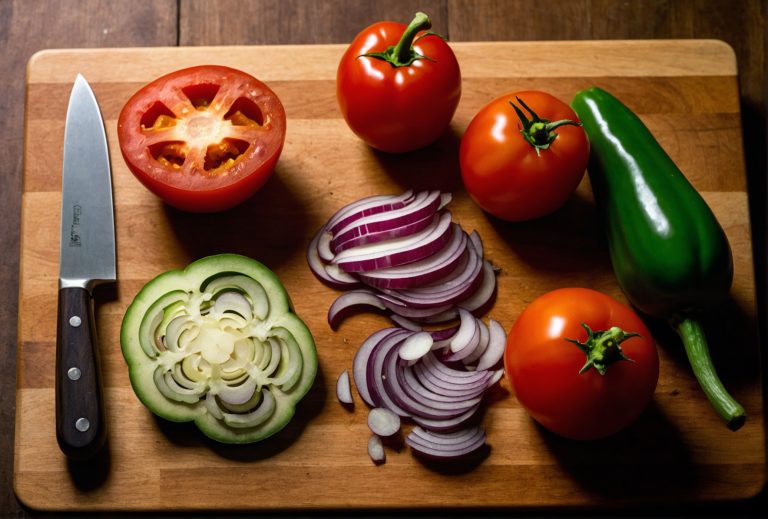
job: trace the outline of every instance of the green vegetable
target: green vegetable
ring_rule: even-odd
[[[720,304],[727,298],[733,278],[732,254],[725,234],[709,207],[638,117],[615,97],[600,88],[591,88],[578,93],[571,102],[590,140],[590,159],[588,170],[598,208],[606,230],[612,264],[620,286],[633,305],[646,314],[668,320],[680,335],[693,370],[702,388],[716,411],[733,430],[738,429],[745,421],[745,411],[725,390],[715,371],[700,322],[704,313]]]
[[[134,391],[145,406],[160,417],[176,422],[193,421],[206,436],[223,443],[250,443],[269,437],[283,428],[292,418],[297,404],[312,386],[317,370],[317,356],[313,338],[307,327],[292,311],[287,293],[275,274],[258,261],[234,254],[224,254],[200,259],[183,270],[173,270],[160,275],[145,285],[128,308],[122,322],[121,345]]]

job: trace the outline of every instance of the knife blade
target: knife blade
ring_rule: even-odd
[[[58,444],[65,455],[76,460],[86,460],[97,454],[105,443],[106,433],[94,309],[93,290],[98,284],[116,281],[116,256],[111,174],[106,134],[100,110],[92,89],[83,76],[78,74],[74,82],[69,101],[65,125],[62,173],[62,194],[56,366],[56,430]]]

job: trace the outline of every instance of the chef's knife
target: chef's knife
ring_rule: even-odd
[[[116,257],[111,175],[107,140],[100,110],[92,90],[83,76],[78,75],[74,83],[69,102],[65,126],[62,177],[61,242],[58,308],[56,374],[56,429],[59,446],[68,457],[78,460],[90,459],[103,447],[106,436],[97,339],[93,308],[93,289],[97,284],[116,281]]]

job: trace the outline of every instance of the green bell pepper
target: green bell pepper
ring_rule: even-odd
[[[168,271],[148,282],[139,292],[126,311],[121,328],[121,346],[134,392],[146,407],[160,417],[177,422],[193,421],[206,436],[223,443],[249,443],[265,439],[282,429],[292,418],[297,404],[312,386],[318,367],[315,344],[309,329],[292,311],[287,293],[277,276],[259,261],[233,254],[222,254],[199,259],[182,270]]]
[[[606,231],[612,265],[620,286],[632,304],[643,313],[668,320],[680,335],[694,373],[715,410],[734,431],[745,422],[745,411],[726,391],[715,370],[701,325],[702,313],[715,307],[727,298],[733,278],[732,253],[725,233],[707,204],[656,140],[637,115],[605,90],[594,87],[577,93],[571,104],[578,115],[589,138],[591,151],[588,171],[598,209]]]

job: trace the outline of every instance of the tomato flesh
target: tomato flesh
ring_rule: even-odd
[[[651,400],[658,380],[659,368],[658,354],[651,334],[641,319],[627,306],[604,294],[590,289],[566,288],[553,291],[539,297],[522,312],[509,332],[504,358],[505,368],[518,401],[538,423],[559,435],[578,440],[598,439],[614,434],[636,420]],[[581,373],[587,355],[576,345],[565,339],[573,339],[583,343],[588,337],[583,323],[593,330],[607,330],[614,326],[640,335],[625,340],[620,345],[623,352],[630,360],[619,360],[609,365],[603,376],[593,367]]]
[[[271,176],[284,144],[286,125],[284,109],[277,95],[259,80],[239,70],[218,66],[200,66],[177,71],[157,79],[135,93],[122,109],[118,121],[118,136],[122,155],[133,174],[151,191],[170,205],[186,211],[209,212],[227,209],[242,202],[254,194]]]

